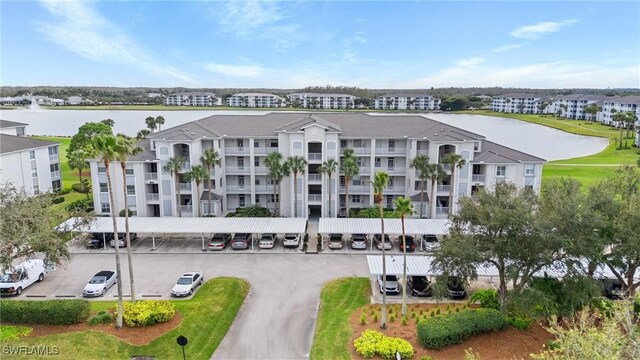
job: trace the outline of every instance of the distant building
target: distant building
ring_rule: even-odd
[[[0,98],[0,105],[13,105],[17,106],[24,105],[28,105],[32,102],[26,97],[2,97],[4,98]]]
[[[640,96],[617,96],[615,97],[611,97],[605,98],[602,103],[602,111],[598,115],[597,120],[604,124],[615,126],[618,125],[613,120],[613,115],[617,112],[635,112],[640,119]]]
[[[539,95],[520,93],[513,94],[507,94],[494,97],[491,104],[491,111],[510,113],[520,113],[533,114],[542,112],[539,108],[540,101],[543,97]]]
[[[334,94],[312,93],[294,93],[287,95],[291,103],[302,108],[325,109],[347,109],[354,108],[354,104],[355,96],[346,94]]]
[[[164,97],[166,96],[160,93],[147,93],[147,97],[149,98],[153,98]]]
[[[88,99],[83,99],[82,97],[78,96],[70,96],[67,100],[67,104],[70,105],[88,105],[96,103],[92,100]]]
[[[216,94],[207,92],[185,92],[181,93],[176,93],[168,95],[165,100],[165,105],[176,106],[218,106],[222,104],[222,99],[216,96]]]
[[[377,109],[404,110],[440,110],[440,99],[439,99],[427,94],[388,94],[378,97],[374,102],[374,108]]]
[[[233,107],[265,108],[271,108],[282,107],[286,105],[286,103],[282,97],[273,94],[263,93],[238,93],[229,97],[226,101],[228,106]]]
[[[601,107],[606,96],[598,95],[572,94],[570,95],[558,96],[554,98],[546,113],[550,113],[564,118],[580,120],[596,120],[597,115],[595,116],[589,114],[584,111],[585,107],[596,102]]]
[[[27,194],[32,195],[48,191],[57,191],[61,189],[61,183],[59,153],[59,143],[48,141],[40,140],[24,136],[26,124],[3,120],[0,120],[0,184],[4,186],[8,184],[24,189]]]

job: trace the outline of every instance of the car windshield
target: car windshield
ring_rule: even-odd
[[[413,284],[417,286],[421,286],[426,284],[427,282],[427,281],[426,277],[414,277],[412,280]]]
[[[426,242],[437,242],[437,238],[434,236],[426,236],[425,239]]]
[[[270,236],[263,235],[261,239],[261,240],[266,241],[271,241],[272,239],[272,237]]]
[[[190,277],[181,277],[177,282],[177,284],[182,285],[190,285],[192,282],[192,278]]]
[[[88,282],[91,284],[102,284],[106,282],[106,277],[102,276],[95,276]]]
[[[330,235],[330,240],[333,241],[340,241],[342,240],[342,236],[338,234],[334,234]]]
[[[285,239],[292,240],[294,240],[298,237],[294,234],[286,234],[285,237]]]
[[[397,281],[397,279],[396,275],[386,275],[386,279],[388,282],[391,281]],[[381,278],[382,280],[382,275]]]
[[[19,276],[15,273],[4,273],[0,278],[0,283],[11,283],[17,281],[18,277]]]
[[[211,240],[211,242],[222,242],[225,240],[221,237],[213,237]]]

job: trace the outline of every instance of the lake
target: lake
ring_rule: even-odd
[[[557,160],[585,156],[597,153],[605,149],[608,144],[608,139],[575,135],[543,126],[512,119],[478,115],[429,113],[425,115],[433,119],[485,136],[487,139],[548,160]],[[0,118],[29,124],[26,134],[41,135],[73,136],[84,122],[97,122],[107,118],[115,121],[114,132],[134,136],[146,126],[144,121],[146,117],[161,115],[167,120],[163,128],[175,126],[212,115],[249,114],[263,114],[268,111],[207,110],[171,111],[136,111],[114,110],[56,110],[37,109],[33,110],[0,110]]]

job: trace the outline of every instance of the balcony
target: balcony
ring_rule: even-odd
[[[254,191],[257,193],[262,193],[273,194],[273,185],[255,185],[254,187]]]
[[[158,173],[156,172],[146,172],[145,175],[145,181],[150,182],[157,182],[158,180]]]
[[[406,155],[406,147],[376,147],[375,154],[378,155],[387,155],[402,156]]]
[[[417,150],[416,151],[416,155],[427,155],[429,154],[429,150],[427,149],[419,149]]]
[[[59,162],[59,158],[58,154],[51,154],[50,153],[49,158],[50,163],[55,163]]]
[[[322,199],[322,194],[309,194],[308,197],[308,202],[311,203],[320,203]]]
[[[473,174],[472,177],[472,182],[485,182],[486,176],[486,174]]]
[[[180,205],[179,208],[181,212],[182,217],[183,216],[187,215],[188,216],[193,214],[193,206],[191,205]]]
[[[146,195],[146,201],[149,202],[159,202],[160,198],[159,193],[149,193],[147,194]]]
[[[183,182],[179,183],[179,187],[178,187],[181,192],[186,191],[191,191],[192,189],[192,184],[190,183],[181,183]]]
[[[371,148],[369,147],[353,147],[354,153],[357,155],[370,155],[371,153]],[[346,148],[341,148],[341,154],[343,154],[345,149]]]
[[[254,171],[256,175],[264,175],[268,174],[268,169],[267,167],[257,166],[258,167],[254,167]]]
[[[371,170],[372,169],[368,166],[359,166],[360,174],[369,175]]]
[[[60,172],[59,170],[57,171],[51,171],[51,176],[52,180],[55,180],[60,179]]]
[[[322,160],[322,153],[308,153],[308,158],[309,162],[321,162]]]
[[[245,185],[227,185],[226,187],[226,191],[229,192],[243,193],[247,193],[251,191],[250,187],[249,187]]]
[[[308,174],[308,179],[309,183],[318,183],[322,181],[322,174],[317,174],[313,173],[315,174]]]
[[[369,194],[371,190],[371,186],[369,185],[350,185],[349,188],[349,194]],[[342,193],[346,193],[346,187],[344,186],[340,186],[340,192]]]
[[[249,167],[245,167],[226,167],[226,169],[225,170],[228,175],[237,174],[250,174],[250,170]]]
[[[224,149],[225,155],[248,155],[249,153],[249,148],[247,147],[242,147],[232,146],[230,147],[225,147]]]
[[[436,214],[448,214],[449,208],[447,207],[436,207]]]
[[[406,188],[402,186],[395,186],[391,187],[387,187],[384,191],[383,194],[396,195],[401,195],[405,194],[405,190]]]
[[[402,167],[393,167],[391,168],[387,167],[386,171],[385,169],[377,170],[380,171],[385,171],[390,174],[401,175],[405,175],[406,173],[406,168]]]
[[[277,147],[254,147],[253,149],[253,153],[257,155],[267,155],[273,152],[279,151]]]
[[[451,185],[444,185],[438,184],[437,187],[437,192],[444,192],[449,193],[451,189]]]

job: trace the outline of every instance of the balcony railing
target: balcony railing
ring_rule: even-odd
[[[191,205],[180,205],[179,207],[182,215],[189,215],[193,213],[193,206]]]
[[[149,201],[159,201],[159,193],[150,193],[146,194],[146,200]]]
[[[371,152],[371,148],[369,147],[353,147],[354,153],[358,155],[369,155]],[[346,148],[342,148],[341,150],[341,154],[343,154],[345,149]]]
[[[249,167],[245,166],[246,167],[226,167],[226,172],[229,174],[249,174],[250,172],[250,171]]]
[[[145,181],[157,181],[158,179],[158,173],[156,172],[146,172],[145,175]]]
[[[322,179],[322,175],[320,174],[308,174],[308,181],[311,182],[320,182]]]
[[[308,153],[308,157],[309,161],[322,161],[322,153]]]
[[[256,166],[258,167],[254,167],[254,170],[255,174],[260,175],[264,175],[268,173],[268,168],[266,167],[260,166]]]
[[[227,191],[238,192],[250,192],[250,187],[245,185],[239,186],[241,185],[227,185],[226,187]]]
[[[475,182],[485,182],[486,176],[486,174],[473,174],[472,177],[472,181]]]
[[[308,197],[308,201],[311,202],[321,202],[322,198],[322,194],[309,194]]]
[[[269,153],[278,151],[278,148],[276,147],[254,147],[254,154],[259,155],[269,154]]]
[[[349,193],[352,194],[369,194],[371,187],[370,185],[350,185],[349,188]],[[344,186],[340,186],[340,189],[341,193],[346,193],[346,187]]]
[[[53,163],[58,162],[59,160],[59,158],[58,154],[50,154],[49,157],[50,162]]]
[[[402,167],[395,167],[389,168],[388,166],[385,170],[383,167],[382,171],[385,171],[389,173],[390,174],[399,174],[403,175],[406,174],[406,168]]]
[[[254,187],[254,191],[257,193],[269,193],[273,194],[273,186],[271,185],[255,185]]]
[[[191,191],[192,189],[192,184],[190,183],[179,183],[179,190],[182,191]]]
[[[230,147],[224,147],[225,155],[236,155],[249,154],[249,147],[242,147],[232,146]]]
[[[406,153],[406,147],[376,147],[375,153],[379,155],[405,155]]]
[[[437,192],[450,192],[451,186],[452,185],[439,185],[441,184],[437,185]]]
[[[51,171],[51,177],[54,181],[55,180],[60,178],[60,172],[59,170],[57,171]]]
[[[368,166],[359,166],[360,174],[370,175],[371,168]]]
[[[436,214],[448,214],[449,208],[447,207],[436,207]]]
[[[406,188],[402,186],[394,186],[392,187],[387,187],[384,191],[385,195],[386,193],[391,194],[404,194]]]
[[[416,154],[419,155],[427,155],[429,154],[429,150],[427,149],[418,149],[417,151],[416,149]]]

